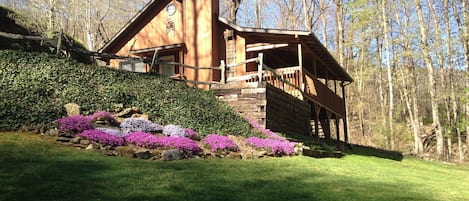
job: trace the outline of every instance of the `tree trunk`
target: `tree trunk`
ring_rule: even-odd
[[[325,0],[321,0],[320,4],[321,6],[321,14],[320,14],[322,25],[322,29],[323,43],[326,48],[328,48],[328,39],[327,24],[325,12]]]
[[[256,16],[255,23],[255,27],[260,28],[262,25],[262,19],[263,21],[262,17],[263,17],[261,12],[263,5],[262,7],[261,2],[264,2],[260,0],[255,0],[255,18]]]
[[[414,149],[414,154],[420,155],[424,152],[422,140],[420,136],[420,121],[418,100],[416,92],[417,85],[416,80],[416,75],[414,61],[412,56],[408,56],[412,48],[410,46],[410,37],[408,32],[409,28],[409,21],[407,20],[402,21],[402,16],[401,18],[400,13],[396,12],[395,14],[395,18],[399,27],[403,27],[400,33],[403,37],[402,45],[404,53],[400,55],[403,57],[403,65],[400,69],[401,76],[401,80],[403,87],[401,88],[404,98],[406,107],[408,111],[409,118],[409,122],[413,138]],[[403,16],[408,19],[410,16]]]
[[[414,0],[416,7],[420,32],[421,42],[420,47],[421,45],[421,50],[423,54],[424,61],[427,71],[430,99],[432,111],[433,124],[433,128],[435,132],[436,136],[437,143],[436,147],[437,151],[437,158],[441,160],[444,158],[444,139],[440,123],[438,109],[438,105],[436,95],[436,86],[433,71],[432,63],[431,58],[428,47],[427,38],[427,31],[425,25],[422,9],[421,5],[420,0]]]
[[[468,89],[469,87],[469,32],[468,34],[469,24],[469,15],[468,6],[465,0],[463,0],[462,3],[462,11],[464,22],[464,24],[462,21],[458,13],[459,13],[457,9],[455,1],[452,2],[452,6],[454,15],[458,26],[458,30],[462,44],[463,44],[464,52],[464,57],[466,68],[466,77],[464,81],[465,83],[465,88]],[[469,124],[467,124],[465,129],[466,135],[466,147],[468,151],[469,149]],[[469,102],[468,102],[463,105],[464,111],[465,109],[466,118],[469,118]],[[469,151],[466,153],[469,154]]]
[[[237,13],[239,8],[242,1],[243,0],[225,0],[225,2],[228,6],[229,4],[229,17],[231,22],[236,24],[237,22]]]
[[[454,129],[457,137],[458,155],[460,161],[464,161],[464,155],[462,147],[461,132],[457,125],[459,120],[458,119],[458,105],[455,93],[455,87],[454,76],[452,68],[453,64],[452,57],[451,51],[452,52],[451,40],[446,39],[445,44],[446,51],[445,53],[447,69],[450,96],[449,101],[451,105],[451,125]],[[445,34],[448,38],[452,38],[451,29],[450,23],[449,8],[448,0],[443,1],[444,12]]]
[[[452,120],[449,102],[450,98],[445,92],[448,91],[447,86],[448,86],[445,77],[445,73],[443,52],[441,39],[442,39],[440,28],[435,10],[433,3],[429,0],[427,2],[432,18],[434,27],[433,30],[435,34],[435,41],[436,49],[435,51],[438,61],[440,79],[439,81],[440,85],[439,85],[441,93],[437,93],[444,97],[443,99],[445,112],[446,116],[446,122],[451,125]],[[452,157],[452,134],[451,129],[449,133],[444,132],[449,136],[446,136],[447,140],[447,158],[449,162]],[[446,129],[441,128],[445,131]]]
[[[386,58],[387,77],[388,97],[389,98],[388,117],[389,140],[389,144],[390,144],[392,150],[396,149],[395,148],[394,134],[393,129],[394,129],[393,120],[394,107],[393,84],[392,76],[391,57],[391,48],[388,36],[389,32],[388,29],[386,11],[386,0],[381,0],[381,8],[383,32],[384,48],[383,48],[385,52]]]
[[[337,36],[337,48],[336,46],[338,56],[339,58],[339,64],[343,66],[344,66],[344,37],[343,18],[343,10],[342,6],[343,4],[343,0],[335,0],[337,12],[336,10],[336,16]]]

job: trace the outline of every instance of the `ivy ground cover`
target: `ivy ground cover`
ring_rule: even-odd
[[[234,200],[238,201],[249,200],[271,201],[282,200],[393,200],[450,200],[466,200],[469,196],[469,167],[430,162],[412,158],[405,158],[401,161],[392,160],[355,154],[350,154],[341,159],[316,159],[300,156],[264,159],[260,160],[226,160],[222,159],[200,160],[196,159],[166,162],[147,161],[105,156],[97,152],[81,150],[65,146],[57,146],[53,141],[38,135],[11,133],[0,133],[0,200],[170,200]]]

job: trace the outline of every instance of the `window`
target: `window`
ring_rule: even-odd
[[[146,64],[140,61],[124,61],[119,63],[119,69],[127,71],[143,73],[147,73],[147,71]]]
[[[160,74],[168,77],[172,76],[176,73],[175,70],[175,66],[173,65],[167,64],[169,65],[164,64],[160,64],[162,65],[159,65],[159,72]],[[174,55],[170,55],[168,56],[163,56],[158,59],[165,62],[173,62],[175,61],[175,57]]]

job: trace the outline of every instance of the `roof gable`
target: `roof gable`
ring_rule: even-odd
[[[162,11],[171,0],[152,0],[145,5],[135,16],[124,25],[122,29],[113,36],[110,41],[105,44],[99,51],[100,52],[112,53],[116,53],[120,48],[136,34],[147,24],[157,15]]]

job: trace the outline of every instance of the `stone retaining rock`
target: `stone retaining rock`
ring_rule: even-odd
[[[137,149],[135,152],[136,157],[140,159],[144,159],[146,160],[152,158],[154,156],[151,152],[150,150],[141,148],[142,149]]]
[[[306,156],[317,158],[339,158],[343,157],[343,153],[338,151],[330,152],[331,151],[318,150],[314,150],[304,149],[303,151],[303,155]]]
[[[70,142],[71,140],[71,138],[63,137],[58,137],[56,140],[56,141],[61,142]]]
[[[166,161],[180,160],[184,159],[184,155],[183,151],[176,149],[171,149],[163,152],[163,160]]]
[[[81,114],[81,109],[79,105],[75,103],[68,103],[64,105],[64,107],[66,111],[68,116],[79,115]]]
[[[135,153],[133,149],[131,147],[127,146],[119,146],[115,148],[116,153],[117,151],[117,156],[120,156],[128,158],[133,158],[135,157]]]

